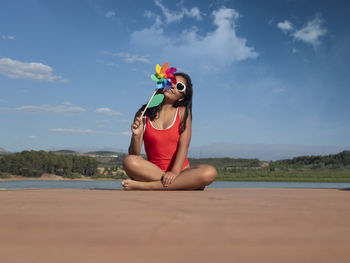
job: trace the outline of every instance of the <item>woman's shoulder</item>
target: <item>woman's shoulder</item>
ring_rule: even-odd
[[[183,119],[185,114],[186,108],[185,106],[179,106],[179,115],[182,122]],[[189,113],[190,115],[190,112]]]

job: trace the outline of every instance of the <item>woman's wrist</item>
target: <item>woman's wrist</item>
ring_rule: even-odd
[[[135,139],[139,140],[141,138],[141,134],[136,134],[132,133],[132,138]]]
[[[178,176],[180,172],[179,172],[175,170],[172,170],[170,171]]]

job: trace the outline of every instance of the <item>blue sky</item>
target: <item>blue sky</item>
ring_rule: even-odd
[[[149,99],[155,87],[149,75],[155,72],[155,65],[166,62],[191,76],[194,85],[192,146],[199,146],[219,142],[239,144],[300,144],[349,147],[350,143],[350,112],[349,108],[350,88],[349,60],[350,56],[350,19],[346,11],[350,7],[347,1],[284,0],[266,1],[168,1],[164,0],[140,1],[131,0],[127,1],[30,1],[5,0],[0,2],[0,147],[10,151],[20,151],[26,149],[41,149],[91,147],[127,149],[130,139],[130,124],[137,109]]]

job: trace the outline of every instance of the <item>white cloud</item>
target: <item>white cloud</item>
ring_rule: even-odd
[[[292,53],[297,53],[299,51],[295,48],[293,48],[292,51]]]
[[[316,46],[320,44],[320,37],[324,36],[327,32],[327,29],[326,29],[322,27],[323,21],[320,17],[316,16],[313,20],[307,22],[306,26],[305,26],[299,30],[295,31],[293,35],[295,39],[299,40],[312,45]]]
[[[47,65],[40,63],[34,62],[30,62],[30,63],[13,60],[9,58],[0,58],[0,74],[6,75],[11,78],[30,79],[34,79],[36,80],[53,82],[57,81],[64,82],[69,81],[66,79],[62,79],[62,77],[53,75],[51,67]]]
[[[28,136],[29,139],[36,139],[38,137],[33,135],[32,136]]]
[[[117,120],[117,122],[128,123],[130,123],[131,125],[132,121],[133,120],[127,120],[123,119],[125,120]]]
[[[109,120],[96,120],[96,123],[108,123],[111,121]]]
[[[105,55],[111,55],[111,53],[107,50],[102,50],[101,53]]]
[[[86,110],[81,107],[72,105],[72,104],[65,102],[67,103],[62,103],[61,105],[55,106],[47,105],[47,104],[39,106],[27,105],[16,108],[17,111],[23,112],[34,113],[38,113],[59,114],[77,114],[85,112]]]
[[[162,11],[163,15],[164,15],[166,20],[164,21],[168,24],[170,24],[170,23],[182,20],[184,17],[185,16],[191,17],[197,19],[197,20],[201,20],[202,17],[201,16],[199,8],[195,7],[194,7],[189,10],[183,6],[179,12],[172,11],[167,8],[163,5],[161,0],[155,0],[154,2],[156,6],[158,6]],[[147,15],[152,15],[151,11],[145,14]]]
[[[55,128],[48,130],[52,132],[63,133],[70,133],[87,134],[94,134],[99,132],[95,131],[94,131],[90,129],[73,128]]]
[[[100,60],[95,61],[100,64],[101,64],[105,65],[109,67],[117,66],[117,64],[113,62]]]
[[[271,91],[276,92],[283,92],[286,90],[283,88],[275,88]]]
[[[105,16],[108,18],[114,18],[116,15],[115,11],[111,10],[107,12]]]
[[[131,132],[112,132],[98,131],[90,129],[78,128],[52,128],[54,129],[50,129],[49,131],[57,133],[79,134],[99,134],[117,136],[130,136],[131,134]]]
[[[307,24],[303,27],[299,29],[295,29],[291,22],[290,23],[287,19],[283,22],[278,23],[278,28],[279,28],[285,33],[287,33],[296,40],[301,41],[305,43],[313,45],[314,47],[318,46],[321,42],[320,43],[320,38],[325,35],[326,35],[327,31],[327,29],[323,27],[323,25],[324,21],[322,20],[320,16],[316,16],[315,18],[307,22]],[[297,53],[297,50],[293,48],[293,53]]]
[[[153,12],[149,10],[145,10],[144,12],[144,16],[150,19],[151,18],[156,16],[154,12],[153,14]]]
[[[14,36],[4,35],[3,35],[0,37],[4,40],[13,40],[16,38]]]
[[[114,53],[111,52],[106,50],[101,51],[102,54],[118,57],[123,59],[123,61],[127,63],[140,62],[145,63],[149,63],[149,61],[146,57],[138,55],[139,54],[133,54],[124,52]],[[106,62],[102,61],[96,61],[99,63],[106,64],[107,66]],[[109,65],[110,66],[114,66],[116,64],[111,64],[113,65]],[[111,63],[113,63],[112,61]]]
[[[221,8],[213,13],[215,30],[207,33],[203,35],[199,34],[197,28],[193,27],[181,32],[176,33],[176,39],[168,33],[164,28],[159,26],[157,20],[153,26],[131,33],[131,40],[134,45],[148,52],[153,54],[155,49],[158,57],[167,57],[168,61],[178,62],[183,65],[190,62],[204,66],[217,67],[221,67],[235,62],[257,57],[258,53],[252,47],[246,46],[247,39],[237,36],[236,30],[239,14],[236,10],[227,8]]]
[[[293,30],[294,28],[292,24],[292,23],[287,20],[283,21],[285,22],[279,22],[277,25],[277,27],[283,31],[283,32],[287,32]]]
[[[99,108],[94,111],[97,113],[98,113],[110,116],[122,115],[122,113],[118,112],[115,111],[109,108]]]
[[[139,62],[145,63],[149,63],[149,60],[146,58],[142,56],[135,54],[125,53],[121,52],[119,53],[114,53],[113,56],[119,57],[123,58],[124,62],[128,63]]]
[[[185,12],[188,16],[196,18],[197,20],[201,20],[202,18],[199,8],[195,7],[193,8],[192,8],[188,11],[189,10],[185,9]]]

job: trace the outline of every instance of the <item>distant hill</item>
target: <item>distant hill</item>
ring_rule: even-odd
[[[53,148],[47,150],[50,151],[55,151],[64,150],[68,149],[79,153],[85,153],[90,154],[93,152],[101,152],[99,151],[105,152],[103,151],[110,152],[114,152],[127,153],[127,150],[123,149],[109,147],[96,147],[84,146],[82,147],[77,147]]]
[[[346,147],[328,146],[314,146],[290,144],[235,144],[227,142],[223,142],[219,143],[215,143],[201,146],[190,146],[188,157],[191,158],[222,158],[227,157],[232,158],[253,159],[257,159],[265,161],[273,161],[285,159],[290,159],[297,156],[316,155],[324,155],[335,154],[346,150],[350,150],[350,146]],[[100,152],[106,152],[106,154],[115,153],[121,153],[128,154],[126,149],[107,147],[95,147],[85,146],[83,147],[70,147],[57,149],[49,149],[53,151],[69,149],[76,152],[83,153],[92,154]],[[145,154],[144,148],[142,146],[141,154]]]
[[[66,154],[83,155],[94,155],[104,157],[114,157],[118,156],[119,157],[123,157],[127,155],[128,154],[116,151],[102,151],[104,150],[98,151],[80,152],[72,150],[66,149],[62,149],[64,150],[59,150],[53,151],[60,154]]]
[[[60,154],[80,154],[78,152],[71,150],[59,150],[57,151],[53,151]]]
[[[87,154],[93,155],[106,156],[124,156],[128,154],[120,152],[108,151],[93,151],[91,152],[84,153]]]
[[[350,151],[343,151],[337,154],[325,155],[319,155],[301,156],[295,157],[291,159],[286,159],[269,162],[260,161],[259,159],[252,159],[230,158],[189,158],[190,165],[193,166],[200,164],[211,164],[217,168],[244,167],[266,167],[270,166],[275,167],[283,167],[298,168],[302,167],[315,168],[340,168],[340,167],[348,169],[350,168]]]
[[[202,146],[191,146],[189,152],[189,157],[194,158],[219,158],[223,157],[252,159],[256,158],[260,160],[268,161],[272,160],[273,161],[284,159],[290,159],[297,156],[316,155],[324,155],[335,154],[346,150],[350,150],[350,147],[322,146],[309,146],[305,145],[283,144],[235,144],[224,142],[222,143],[218,143]]]
[[[11,153],[2,148],[0,148],[0,155],[6,154],[10,154]]]
[[[189,161],[191,166],[195,166],[201,164],[209,164],[214,166],[215,167],[261,167],[263,163],[257,159],[251,159],[231,158],[189,158]]]
[[[191,158],[226,158],[224,157],[240,159],[258,159],[262,161],[273,161],[287,159],[292,159],[299,156],[324,155],[336,154],[346,150],[350,150],[350,147],[324,146],[292,145],[294,144],[236,144],[225,142],[217,143],[201,146],[190,146],[188,157]],[[123,149],[103,147],[91,147],[87,146],[85,147],[72,147],[49,149],[47,151],[54,151],[58,153],[69,154],[79,154],[98,155],[104,157],[110,157],[113,155],[117,155],[120,157],[127,155],[127,150]],[[10,153],[0,147],[0,154]],[[142,149],[141,154],[145,154],[143,147]]]

